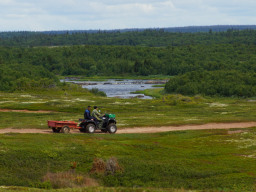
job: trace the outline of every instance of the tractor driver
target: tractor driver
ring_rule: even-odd
[[[102,115],[99,113],[98,108],[97,106],[94,106],[94,111],[93,109],[92,115],[99,124],[99,128],[102,128],[103,124],[103,120],[101,119]]]
[[[94,116],[93,118],[90,114],[91,108],[91,106],[87,106],[89,107],[85,110],[84,115],[84,119],[89,120],[94,120]]]

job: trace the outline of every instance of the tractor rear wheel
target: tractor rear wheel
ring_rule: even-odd
[[[110,134],[114,134],[117,130],[117,128],[115,124],[114,123],[110,123],[107,128],[107,129]]]
[[[70,131],[70,130],[69,126],[64,126],[61,128],[61,132],[65,134],[69,133]]]
[[[94,124],[90,123],[86,126],[86,132],[89,133],[94,133],[96,128]]]

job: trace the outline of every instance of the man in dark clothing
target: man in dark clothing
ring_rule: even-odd
[[[88,106],[88,107],[85,111],[84,115],[84,119],[90,120],[94,120],[94,116],[93,118],[90,113],[91,107],[92,106]]]

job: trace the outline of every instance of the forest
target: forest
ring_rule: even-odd
[[[5,36],[1,33],[0,48],[0,91],[7,91],[24,90],[34,88],[47,88],[57,86],[59,83],[57,76],[81,75],[82,76],[115,76],[120,75],[133,76],[164,75],[173,76],[166,86],[166,92],[171,93],[179,93],[191,95],[195,94],[229,96],[243,96],[247,97],[256,96],[254,87],[256,80],[255,74],[256,70],[256,31],[252,30],[248,30],[238,31],[230,30],[226,32],[188,33],[169,33],[159,30],[146,30],[142,32],[112,33],[102,33],[86,34],[84,33],[55,35],[31,33],[27,36],[23,34],[12,36]],[[84,43],[81,39],[90,43],[87,45],[79,45]],[[57,45],[56,42],[63,46],[45,46],[48,45]],[[48,41],[44,41],[46,37],[49,37]],[[126,41],[120,41],[121,38]],[[71,46],[68,44],[76,44]],[[245,91],[249,89],[253,91]]]
[[[256,76],[255,72],[253,73],[249,72],[245,73],[238,71],[224,71],[199,71],[189,72],[185,74],[171,79],[166,85],[166,90],[170,93],[180,93],[186,95],[195,95],[200,94],[212,96],[212,95],[225,96],[236,96],[251,97],[256,95]]]

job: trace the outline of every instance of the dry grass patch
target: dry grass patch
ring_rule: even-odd
[[[50,182],[53,188],[69,188],[86,187],[90,187],[99,186],[98,182],[94,179],[93,179],[88,176],[84,176],[79,174],[77,174],[73,171],[69,171],[65,172],[53,173],[48,172],[43,178],[43,181],[46,182]]]

